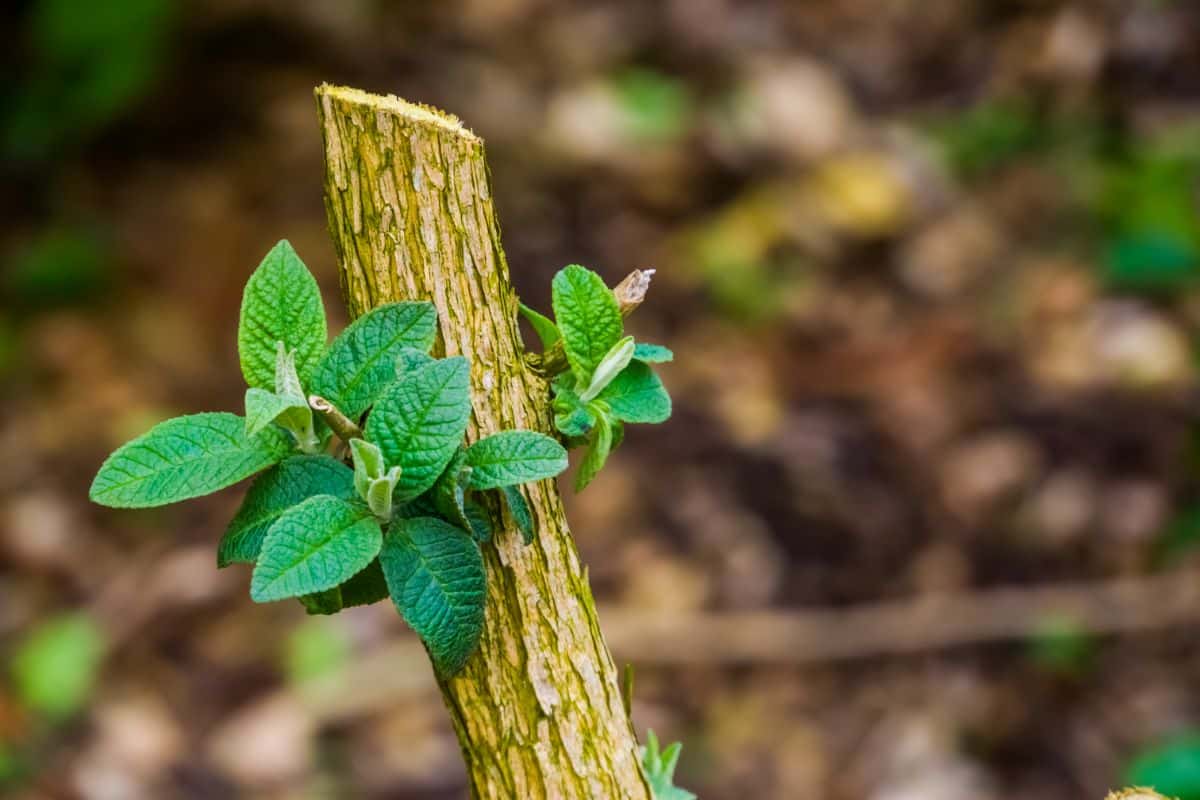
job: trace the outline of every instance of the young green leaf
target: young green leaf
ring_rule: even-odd
[[[371,604],[388,597],[388,587],[378,557],[364,569],[339,586],[343,608],[347,608]]]
[[[578,385],[585,386],[589,383],[594,369],[622,336],[623,325],[617,301],[613,293],[597,274],[579,265],[570,265],[559,272],[553,279],[552,288],[554,314],[563,340],[565,353]]]
[[[612,439],[612,424],[606,415],[599,415],[589,441],[589,448],[580,465],[576,478],[575,488],[577,492],[583,490],[594,478],[603,467],[611,451]]]
[[[349,442],[354,468],[354,487],[359,497],[365,499],[372,481],[383,476],[386,471],[386,465],[381,451],[375,444],[356,438]]]
[[[670,397],[658,377],[648,365],[635,361],[626,367],[599,396],[600,400],[607,404],[615,418],[632,423],[660,423],[669,418],[672,408]]]
[[[288,423],[303,422],[303,412],[308,412],[308,422],[311,427],[311,412],[304,400],[280,395],[254,386],[246,390],[245,401],[246,414],[245,425],[246,435],[252,436],[285,415],[289,416]],[[292,430],[292,423],[284,426]],[[292,415],[288,412],[300,412]]]
[[[429,302],[404,302],[380,306],[359,317],[335,339],[317,366],[312,381],[313,391],[329,400],[350,418],[357,418],[375,402],[381,392],[398,378],[396,358],[404,348],[413,348],[424,354],[432,345],[438,327],[435,307]]]
[[[521,533],[524,544],[531,544],[535,533],[532,513],[523,495],[517,486],[502,486],[500,489],[507,503],[510,515]]]
[[[139,508],[163,505],[211,493],[237,482],[281,460],[292,451],[291,439],[280,429],[267,429],[253,436],[246,436],[244,419],[233,414],[214,412],[179,417],[160,423],[145,434],[119,448],[102,465],[90,489],[89,496],[95,503],[118,508]]]
[[[272,390],[275,385],[276,343],[282,341],[287,351],[296,353],[296,366],[301,380],[307,383],[325,347],[327,331],[324,311],[319,289],[314,278],[286,240],[281,240],[266,256],[247,282],[242,302],[238,334],[238,346],[243,374],[249,386]]]
[[[541,343],[544,352],[553,347],[561,337],[559,330],[553,321],[521,302],[518,307],[520,312],[530,324]]]
[[[355,490],[352,471],[334,458],[323,455],[297,455],[283,461],[257,478],[251,486],[240,508],[229,525],[218,547],[218,567],[225,567],[233,563],[253,563],[258,559],[264,538],[273,523],[288,509],[315,495],[329,495],[348,501],[355,498]]]
[[[479,543],[488,543],[492,537],[492,530],[490,517],[486,509],[476,501],[468,498],[464,503],[464,513],[469,523],[469,529]]]
[[[651,789],[654,800],[696,800],[696,795],[673,785],[674,775],[682,745],[677,742],[660,751],[659,741],[652,730],[647,730],[647,744],[641,748],[643,770]]]
[[[466,459],[472,470],[470,476],[470,488],[484,490],[539,480],[557,475],[566,469],[568,462],[566,450],[556,441],[550,437],[534,431],[511,430],[500,432],[477,441],[467,449]]]
[[[638,343],[635,348],[634,354],[634,358],[645,363],[663,363],[673,361],[674,356],[672,351],[668,348],[661,345],[642,343]]]
[[[383,541],[379,524],[365,509],[329,495],[316,495],[285,511],[269,529],[251,579],[251,598],[258,603],[326,591],[347,580],[367,566],[378,554]]]
[[[368,487],[365,499],[370,510],[382,522],[387,522],[391,520],[393,507],[393,493],[400,474],[400,467],[392,467],[385,476],[373,479]]]
[[[636,347],[632,336],[625,336],[613,346],[597,366],[586,389],[579,395],[580,401],[586,404],[600,394],[612,381],[632,360]]]
[[[477,544],[467,533],[441,520],[427,517],[396,521],[390,529],[379,557],[389,587],[391,598],[402,615],[427,646],[436,670],[443,678],[455,674],[476,649],[483,626],[486,584],[483,561]]]
[[[435,361],[406,375],[386,390],[375,405],[368,419],[366,433],[368,439],[379,446],[388,464],[402,467],[395,499],[402,503],[414,498],[431,487],[459,447],[470,417],[469,368],[465,358],[455,357]]]

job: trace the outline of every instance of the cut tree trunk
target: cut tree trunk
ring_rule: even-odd
[[[315,90],[326,158],[325,194],[329,225],[338,257],[343,291],[352,317],[386,302],[422,299],[435,303],[440,321],[439,349],[447,355],[465,355],[471,363],[473,418],[468,437],[473,440],[510,427],[552,432],[547,385],[525,362],[517,321],[517,303],[502,250],[482,141],[451,116],[394,98],[326,85]],[[651,798],[639,767],[636,740],[624,705],[613,661],[601,634],[590,588],[566,522],[560,496],[552,480],[524,487],[538,527],[535,542],[525,547],[510,520],[492,508],[497,535],[483,548],[488,575],[486,621],[479,650],[459,675],[439,683],[463,752],[472,791],[477,798]]]

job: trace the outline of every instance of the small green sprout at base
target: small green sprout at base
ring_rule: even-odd
[[[439,319],[429,302],[391,303],[364,314],[327,345],[325,313],[316,281],[290,245],[283,240],[270,251],[246,284],[238,332],[239,360],[248,385],[245,418],[219,411],[169,419],[115,451],[101,466],[89,492],[92,501],[118,509],[159,506],[215,492],[260,472],[218,546],[217,564],[254,563],[250,592],[257,603],[296,597],[311,614],[326,614],[388,598],[423,640],[439,675],[454,675],[476,649],[482,629],[487,582],[479,544],[492,538],[490,518],[478,501],[479,493],[497,490],[526,543],[534,538],[533,518],[518,485],[554,477],[567,467],[567,453],[555,439],[535,431],[502,431],[466,446],[464,440],[472,410],[467,359],[430,357]],[[349,450],[350,463],[330,453],[334,434]]]
[[[585,488],[605,464],[609,455],[623,440],[625,423],[661,423],[671,416],[671,398],[650,364],[672,361],[672,351],[660,345],[638,343],[624,334],[621,310],[617,297],[598,274],[578,265],[570,265],[556,274],[552,284],[553,321],[523,304],[519,309],[533,327],[547,352],[561,344],[569,369],[551,380],[555,426],[571,445],[586,444],[588,449],[576,477],[576,490]]]
[[[682,747],[681,742],[676,742],[661,751],[658,739],[653,730],[647,730],[646,744],[641,749],[642,768],[652,792],[654,800],[697,800],[697,795],[674,785],[674,774]]]

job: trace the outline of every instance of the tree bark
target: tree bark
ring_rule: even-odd
[[[553,432],[547,385],[525,362],[517,321],[517,303],[502,250],[482,141],[451,116],[394,98],[325,85],[315,90],[326,158],[325,194],[329,225],[339,262],[342,289],[352,317],[382,303],[410,299],[430,299],[439,311],[441,352],[466,356],[471,364],[473,419],[467,437],[472,440],[509,427]],[[636,741],[618,684],[616,668],[602,636],[586,574],[568,530],[559,493],[552,480],[524,487],[538,528],[535,542],[525,547],[510,520],[492,509],[497,536],[483,549],[488,575],[486,622],[479,650],[458,676],[439,683],[459,740],[473,793],[477,798],[651,798],[640,770]]]

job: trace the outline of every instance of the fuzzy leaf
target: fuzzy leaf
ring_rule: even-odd
[[[245,397],[245,406],[246,410],[245,429],[247,435],[252,436],[286,414],[289,418],[287,427],[291,428],[293,422],[303,423],[302,414],[310,409],[302,399],[282,395],[255,387],[247,389]],[[290,412],[299,412],[298,416]],[[311,426],[311,415],[308,422]]]
[[[355,489],[359,497],[365,500],[372,481],[383,476],[387,470],[381,450],[376,445],[361,439],[353,438],[349,443],[352,456]]]
[[[273,523],[263,542],[262,551],[251,579],[251,598],[257,602],[266,602],[325,591],[337,586],[365,568],[378,554],[383,541],[379,524],[362,508],[330,495],[316,495],[289,509]]]
[[[521,303],[518,308],[520,312],[530,324],[541,343],[544,352],[553,347],[561,339],[561,334],[553,321],[525,304]]]
[[[427,516],[394,522],[385,540],[380,559],[393,602],[407,622],[426,644],[437,672],[444,677],[452,675],[458,671],[477,647],[483,624],[486,585],[483,561],[477,544],[467,533],[441,520]]]
[[[435,307],[429,302],[404,302],[379,306],[357,319],[334,340],[316,368],[312,383],[313,391],[329,400],[349,417],[356,418],[375,402],[381,392],[397,379],[396,357],[404,348],[413,348],[423,353],[431,348],[437,328],[437,317]]]
[[[644,363],[635,361],[626,367],[598,397],[607,404],[615,418],[632,423],[657,423],[665,421],[671,414],[672,406],[670,397],[657,375]]]
[[[614,295],[597,274],[579,265],[570,265],[559,272],[552,281],[553,306],[556,320],[562,337],[565,353],[578,385],[587,386],[596,367],[622,336],[623,326],[618,304]]]
[[[576,478],[575,488],[577,492],[583,490],[594,478],[603,467],[611,451],[612,439],[612,428],[611,423],[605,415],[599,415],[589,441],[589,447],[581,463]]]
[[[522,535],[523,542],[527,545],[532,543],[535,531],[532,514],[527,502],[517,486],[504,486],[500,488],[507,504],[510,514]]]
[[[243,296],[238,333],[238,347],[242,370],[248,386],[266,389],[275,389],[276,343],[282,341],[287,352],[295,351],[296,365],[301,380],[307,384],[325,347],[326,339],[326,321],[319,289],[315,280],[287,240],[281,240],[266,256],[247,282]]]
[[[672,351],[667,347],[660,345],[644,343],[638,343],[635,348],[634,355],[634,359],[647,363],[663,363],[673,361],[674,356]]]
[[[402,468],[396,491],[396,501],[402,503],[416,497],[431,487],[459,447],[471,414],[468,364],[463,357],[454,357],[435,361],[406,375],[382,394],[369,417],[366,428],[367,439],[380,447],[388,464]]]
[[[490,489],[553,477],[565,470],[568,463],[566,450],[553,438],[534,431],[511,430],[500,432],[477,441],[467,449],[466,459],[472,470],[470,477],[470,487],[474,489]]]
[[[244,419],[233,414],[214,412],[178,417],[161,423],[111,454],[101,467],[90,489],[89,496],[95,503],[118,508],[137,508],[159,506],[211,493],[237,482],[283,459],[292,449],[291,440],[283,430],[269,429],[252,436],[246,436]]]
[[[315,495],[329,495],[348,501],[356,497],[352,470],[333,458],[323,455],[297,455],[289,458],[257,478],[251,486],[240,508],[229,525],[218,547],[218,567],[225,567],[233,563],[253,563],[258,559],[263,541],[273,523],[288,509]]]

